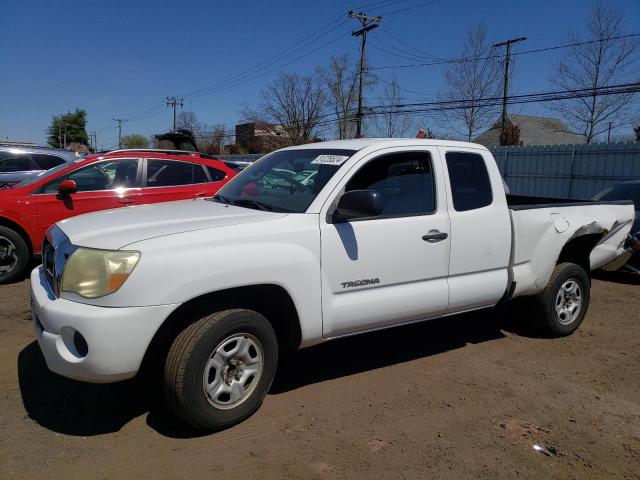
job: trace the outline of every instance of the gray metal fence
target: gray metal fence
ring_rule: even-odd
[[[528,146],[523,147],[515,146],[491,148],[500,170],[512,193],[519,195],[577,199],[589,199],[602,190],[622,180],[640,179],[640,143],[603,143],[595,144]]]
[[[614,143],[559,145],[492,147],[491,151],[505,180],[508,184],[513,194],[522,195],[577,199],[589,199],[602,190],[622,180],[640,179],[640,142],[634,143]],[[240,162],[253,162],[263,155],[221,155],[226,160]]]

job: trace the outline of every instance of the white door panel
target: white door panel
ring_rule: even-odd
[[[362,220],[334,224],[327,221],[328,206],[333,205],[348,183],[365,165],[386,155],[376,152],[363,158],[343,181],[333,198],[329,199],[320,216],[323,299],[323,336],[330,337],[438,315],[448,310],[448,287],[447,280],[450,250],[450,232],[446,193],[442,187],[443,168],[436,148],[414,147],[405,149],[394,149],[393,153],[419,152],[425,159],[427,152],[431,157],[431,173],[436,182],[434,195],[435,207],[433,213]],[[422,237],[433,231],[445,233],[446,237],[432,243],[425,241]],[[391,206],[396,199],[392,195],[405,191],[396,189],[387,195]]]
[[[327,225],[322,230],[322,251],[324,332],[329,336],[420,318],[446,311],[448,304],[448,289],[446,277],[449,259],[449,239],[436,243],[428,243],[421,238],[431,230],[448,231],[448,219],[445,213],[415,217],[405,217]],[[360,282],[364,285],[352,285],[347,282]]]

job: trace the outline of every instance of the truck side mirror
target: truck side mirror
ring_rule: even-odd
[[[355,190],[344,193],[341,197],[334,213],[334,221],[339,222],[359,218],[375,217],[381,214],[383,209],[383,202],[381,193],[374,190]]]
[[[63,181],[59,184],[58,189],[59,194],[63,195],[67,195],[78,192],[77,191],[77,186],[76,181],[67,179]]]

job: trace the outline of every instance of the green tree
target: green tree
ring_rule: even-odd
[[[149,143],[148,139],[144,136],[139,134],[130,134],[122,137],[122,148],[131,149],[139,148],[143,149],[145,148],[149,148]]]
[[[77,142],[84,145],[88,145],[88,136],[86,130],[86,111],[78,108],[73,112],[70,111],[65,114],[57,116],[53,116],[52,121],[46,132],[48,136],[48,144],[53,147],[64,148],[71,143]]]

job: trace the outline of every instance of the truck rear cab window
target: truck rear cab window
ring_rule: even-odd
[[[433,173],[430,157],[427,152],[407,152],[386,155],[373,160],[361,168],[348,183],[345,191],[371,189],[381,193],[383,200],[383,209],[381,217],[405,216],[431,214],[435,212],[435,191]]]
[[[477,209],[490,205],[493,202],[491,184],[485,162],[482,156],[476,153],[460,152],[447,152],[445,156],[448,170],[454,209],[457,211],[465,211]]]

